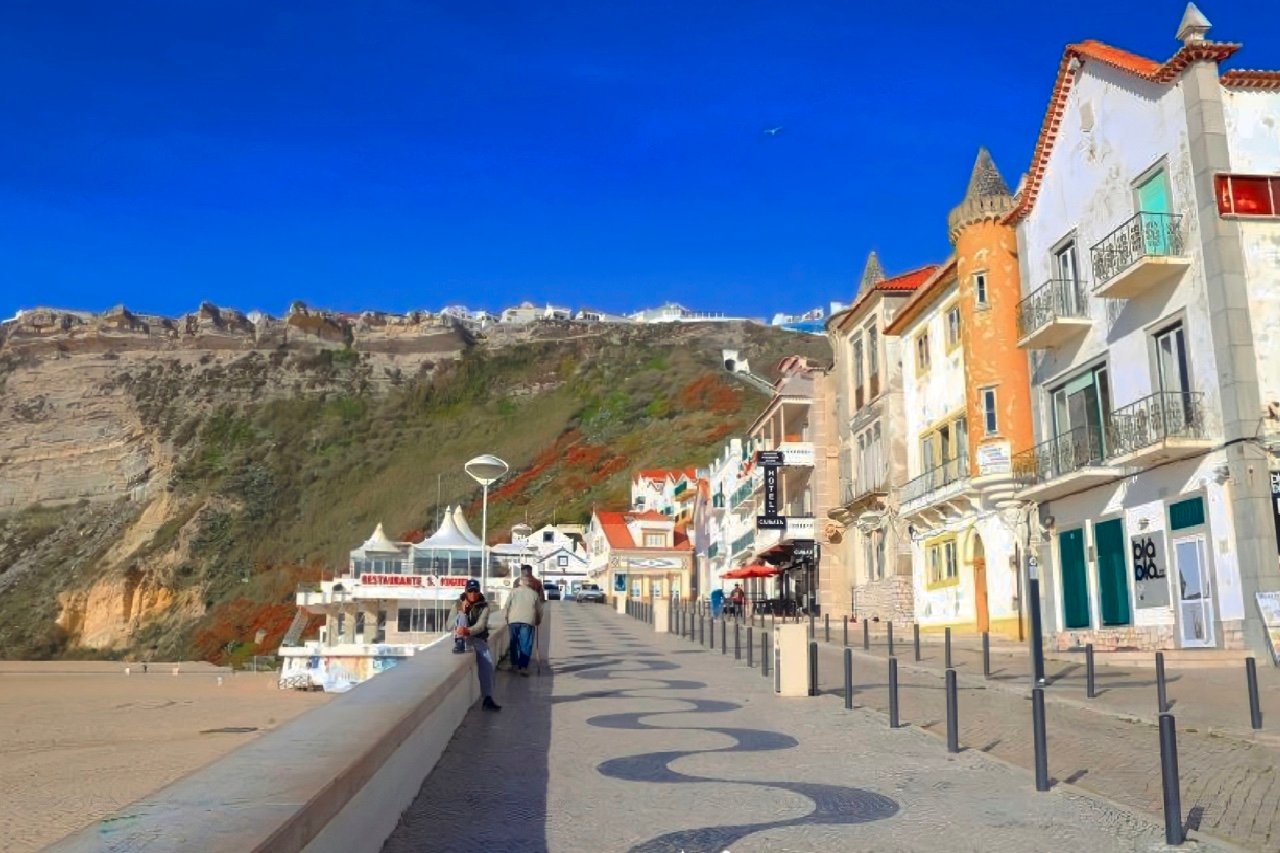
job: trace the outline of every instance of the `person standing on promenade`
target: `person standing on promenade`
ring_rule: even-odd
[[[465,627],[467,623],[466,613],[467,607],[467,596],[465,591],[459,594],[459,598],[455,606],[455,613],[453,626],[455,630],[455,636],[453,652],[456,654],[462,654],[466,651],[464,638],[461,634],[457,632],[457,628]]]
[[[487,641],[489,634],[489,606],[481,590],[480,581],[471,578],[466,584],[464,595],[465,599],[465,625],[460,626],[457,630],[458,635],[468,640],[474,652],[481,692],[483,696],[482,709],[490,711],[498,711],[502,708],[494,702],[492,695],[494,676],[494,661]]]
[[[535,627],[541,623],[543,602],[532,584],[532,567],[522,566],[522,573],[511,593],[504,608],[510,632],[510,655],[513,669],[521,675],[527,677],[535,636]]]

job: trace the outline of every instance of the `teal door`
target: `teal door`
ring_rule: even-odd
[[[1131,623],[1130,600],[1128,586],[1124,528],[1122,519],[1113,519],[1095,525],[1095,536],[1098,564],[1101,616],[1103,625],[1126,625]]]
[[[1150,256],[1167,256],[1173,254],[1171,247],[1173,243],[1172,231],[1174,227],[1167,178],[1163,170],[1158,170],[1136,187],[1136,201],[1139,213],[1144,243],[1145,253]]]
[[[1059,557],[1060,561],[1064,622],[1064,628],[1090,628],[1089,601],[1086,576],[1084,538],[1082,529],[1060,532],[1059,539]]]

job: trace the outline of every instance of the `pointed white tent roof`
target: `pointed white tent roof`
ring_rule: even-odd
[[[480,539],[474,533],[469,526],[466,520],[460,505],[454,508],[454,523],[463,536],[470,540],[473,545],[479,546],[482,544]]]
[[[452,508],[446,508],[440,525],[433,535],[415,546],[418,550],[439,549],[458,549],[473,550],[480,547],[478,541],[474,541],[474,537],[468,538],[457,525]]]
[[[370,538],[364,542],[361,548],[364,552],[393,553],[399,552],[399,547],[387,537],[384,531],[383,525],[380,521]]]

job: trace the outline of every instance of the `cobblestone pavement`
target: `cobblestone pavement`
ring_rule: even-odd
[[[1278,853],[1280,845],[1280,711],[1265,714],[1262,735],[1249,731],[1243,667],[1228,669],[1168,671],[1168,695],[1177,724],[1183,807],[1189,826],[1254,850]],[[1046,661],[1049,764],[1050,775],[1161,819],[1162,799],[1154,670],[1098,667],[1099,698],[1089,701],[1085,696],[1082,668],[1070,661]],[[983,679],[981,650],[954,644],[952,660],[958,675],[961,743],[1028,769],[1033,766],[1028,657],[1024,649],[992,649],[992,680]],[[910,635],[897,639],[902,722],[946,738],[942,646],[926,642],[916,663]],[[887,643],[883,632],[873,636],[870,652],[863,652],[861,629],[851,630],[854,656],[855,699],[858,705],[887,712]],[[819,621],[820,683],[823,693],[843,696],[842,626],[832,625],[831,646]],[[1269,666],[1262,671],[1264,710],[1276,706],[1277,678]]]
[[[496,714],[472,710],[385,847],[385,853],[416,851],[793,851],[1138,851],[1163,849],[1163,832],[1153,821],[1067,786],[1037,795],[1030,775],[973,749],[949,756],[935,738],[916,727],[888,730],[883,716],[868,710],[845,711],[838,697],[779,698],[768,681],[740,661],[673,636],[655,636],[648,626],[603,607],[567,603],[555,606],[550,673],[525,679],[506,675],[496,695],[504,710]]]

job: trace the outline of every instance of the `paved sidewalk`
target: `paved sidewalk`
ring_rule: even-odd
[[[1192,827],[1251,849],[1275,853],[1280,850],[1280,679],[1270,666],[1258,670],[1263,685],[1264,731],[1250,731],[1243,665],[1226,669],[1167,669],[1168,697],[1177,725],[1183,808]],[[1161,819],[1162,801],[1154,669],[1097,668],[1098,697],[1090,701],[1085,696],[1083,663],[1047,660],[1047,720],[1050,775]],[[961,743],[1028,769],[1033,766],[1028,655],[1023,648],[992,648],[992,679],[983,679],[980,644],[953,642],[953,663],[958,675]],[[910,632],[904,639],[895,636],[895,653],[899,660],[901,721],[946,738],[942,644],[922,643],[920,662],[915,662]],[[874,636],[870,652],[863,651],[861,626],[851,629],[856,704],[887,713],[887,642],[883,633]],[[833,625],[829,646],[821,621],[817,622],[822,692],[843,697],[842,626]]]
[[[770,682],[718,650],[712,652],[673,636],[655,636],[649,626],[601,607],[569,603],[556,606],[551,641],[552,673],[526,679],[506,675],[497,694],[501,713],[470,713],[383,851],[390,853],[414,851],[725,851],[1138,851],[1162,849],[1162,830],[1154,822],[1067,786],[1037,795],[1030,776],[975,749],[949,756],[935,738],[915,727],[890,731],[882,715],[866,710],[846,711],[837,697],[786,699],[773,695]]]

